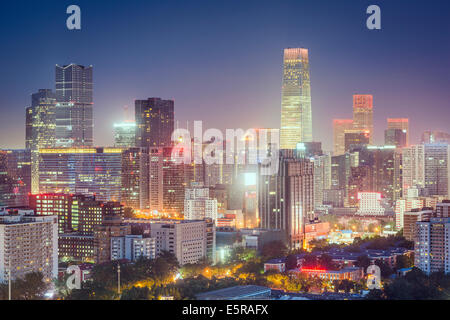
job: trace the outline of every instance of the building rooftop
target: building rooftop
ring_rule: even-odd
[[[218,290],[202,293],[196,295],[197,300],[239,300],[246,299],[259,298],[263,296],[269,296],[271,293],[271,289],[267,287],[252,285],[245,285],[243,286],[236,286]]]

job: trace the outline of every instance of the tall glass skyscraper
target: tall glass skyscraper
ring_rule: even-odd
[[[56,102],[56,94],[50,89],[41,89],[36,93],[32,94],[31,106],[26,109],[26,148],[31,150],[31,191],[35,193],[39,192],[39,179],[38,175],[39,165],[39,155],[38,153],[40,148],[49,148],[54,147],[56,136],[56,120],[55,116]]]
[[[93,70],[92,66],[87,67],[73,64],[62,66],[56,65],[55,73],[57,106],[56,104],[56,145],[60,147],[68,147],[93,146],[93,80],[92,76]]]
[[[299,142],[312,142],[312,119],[311,106],[310,83],[310,75],[309,66],[308,49],[300,48],[289,48],[284,50],[284,61],[282,91],[281,124],[280,137],[280,145],[281,149],[295,149]]]
[[[171,136],[174,130],[174,100],[163,100],[159,98],[149,98],[146,100],[135,100],[135,107],[136,133],[136,147],[145,147],[149,148],[154,147],[168,147],[172,145]]]
[[[372,144],[373,142],[373,96],[366,94],[354,94],[353,97],[353,129],[362,130],[369,130],[369,143]]]

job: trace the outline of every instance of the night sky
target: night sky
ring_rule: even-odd
[[[25,108],[31,103],[30,94],[41,88],[54,88],[54,65],[74,63],[94,66],[94,136],[96,145],[113,145],[112,124],[124,119],[123,105],[129,105],[131,118],[134,113],[134,99],[157,97],[175,100],[175,114],[182,127],[187,120],[204,120],[204,127],[226,128],[279,127],[280,115],[283,47],[304,47],[310,50],[311,84],[314,140],[323,142],[325,149],[332,150],[332,118],[352,117],[352,93],[374,94],[375,143],[382,143],[387,117],[410,117],[411,142],[418,142],[423,131],[429,129],[450,131],[450,1],[422,1],[400,0],[378,1],[295,0],[291,1],[214,0],[114,1],[44,1],[2,1],[0,8],[0,66],[0,148],[24,148]],[[72,4],[80,5],[82,14],[82,31],[71,31],[66,28],[66,7]],[[371,3],[381,6],[382,31],[366,29],[366,9]]]

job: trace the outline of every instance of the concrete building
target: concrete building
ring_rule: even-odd
[[[374,192],[358,192],[359,208],[356,214],[359,215],[385,215],[385,208],[381,204],[381,194]]]
[[[428,221],[433,215],[433,210],[426,208],[420,209],[413,209],[409,212],[405,212],[404,215],[403,235],[407,241],[414,241],[416,234],[416,223],[420,221]]]
[[[415,266],[419,268],[427,274],[435,272],[445,272],[447,275],[450,271],[450,246],[449,242],[450,226],[450,218],[439,218],[431,218],[430,221],[425,221],[417,222],[417,229],[415,239]]]
[[[94,263],[99,264],[113,260],[112,259],[111,254],[113,252],[111,248],[112,243],[111,239],[119,237],[124,237],[131,234],[131,226],[123,223],[122,218],[118,215],[108,215],[103,218],[102,224],[94,226]]]
[[[156,238],[145,238],[141,235],[127,235],[120,237],[111,237],[111,260],[119,260],[126,259],[130,261],[135,261],[141,258],[151,259],[155,259],[156,255]]]
[[[187,220],[201,220],[206,218],[210,218],[216,221],[218,217],[217,208],[217,200],[209,198],[209,188],[205,188],[200,185],[194,186],[185,189],[184,214],[184,218]]]
[[[175,220],[151,221],[151,237],[156,239],[156,254],[158,255],[163,251],[167,251],[174,254],[177,258],[180,265],[196,263],[203,258],[207,258],[214,262],[215,254],[215,231],[214,222],[209,218],[204,220]]]
[[[41,272],[46,282],[50,282],[57,277],[58,267],[58,225],[56,216],[42,216],[34,215],[33,210],[18,210],[15,212],[8,211],[3,208],[0,212],[0,282],[8,280],[10,270],[12,279],[22,278],[26,273],[33,272]]]

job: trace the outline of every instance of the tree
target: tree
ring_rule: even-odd
[[[36,300],[43,299],[45,294],[48,289],[48,284],[44,281],[42,272],[31,272],[26,274],[25,274],[23,278],[19,278],[15,280],[12,280],[11,286],[12,290],[11,291],[13,300]],[[8,284],[4,284],[1,288],[1,294],[2,298],[7,299],[8,297]]]
[[[401,255],[396,257],[396,264],[395,268],[397,269],[408,268],[412,267],[414,263],[413,259],[412,259],[407,255]]]
[[[383,278],[387,278],[394,273],[394,272],[390,266],[385,262],[382,260],[376,260],[374,264],[380,267],[381,275]]]
[[[286,255],[288,250],[285,244],[281,241],[272,241],[265,244],[264,244],[262,248],[261,253],[266,259],[283,257]]]
[[[364,271],[365,273],[368,267],[371,263],[371,261],[367,255],[361,255],[360,257],[359,255],[355,264],[356,266],[364,269]]]
[[[288,256],[286,260],[286,268],[287,270],[296,269],[298,268],[298,261],[296,255],[291,254],[291,255]]]
[[[149,300],[149,298],[153,298],[153,296],[151,296],[151,292],[149,288],[147,287],[132,287],[132,288],[124,290],[121,296],[121,300]]]

